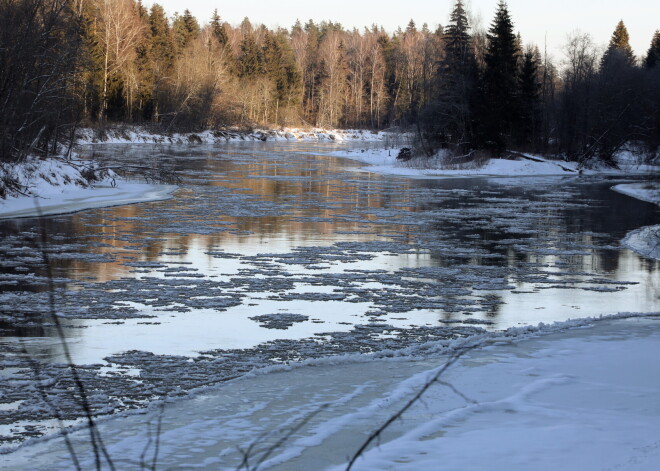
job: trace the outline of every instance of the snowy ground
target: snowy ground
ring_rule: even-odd
[[[443,168],[440,159],[414,159],[408,162],[397,161],[398,148],[382,148],[357,149],[333,152],[331,156],[342,157],[370,164],[361,170],[377,173],[417,178],[460,177],[471,176],[549,176],[578,174],[578,164],[574,162],[567,162],[551,160],[536,156],[528,155],[532,160],[521,158],[517,160],[501,159],[490,159],[484,166],[465,166],[461,168]],[[627,174],[652,174],[660,171],[660,166],[638,164],[636,160],[627,154],[619,163],[621,170],[608,168],[598,169],[585,169],[581,171],[583,175],[606,174],[616,175]]]
[[[421,399],[385,432],[378,444],[355,462],[355,470],[483,469],[534,470],[578,469],[656,470],[660,464],[660,409],[657,399],[660,381],[656,358],[660,342],[660,312],[653,316],[571,321],[555,325],[513,329],[502,333],[484,334],[470,340],[482,346],[462,356]],[[320,469],[341,470],[370,433],[397,411],[441,366],[447,353],[461,341],[418,349],[425,356],[416,359],[414,349],[408,352],[412,356],[372,359],[357,356],[312,362],[301,368],[282,367],[280,371],[246,377],[203,392],[142,415],[115,417],[103,422],[99,428],[114,464],[121,470],[143,469],[143,463],[157,463],[156,469],[236,469],[243,457],[239,449],[250,449],[250,465],[265,469],[297,470]],[[5,457],[0,469],[64,470],[74,468],[61,438],[28,445]],[[70,436],[83,470],[94,467],[85,429]],[[157,460],[155,433],[160,422]],[[272,443],[280,444],[268,453]]]
[[[647,257],[660,260],[660,225],[654,225],[645,227],[631,232],[623,239],[622,244],[630,249]]]
[[[622,244],[630,249],[647,257],[660,260],[660,225],[654,225],[645,227],[631,232],[622,240]],[[622,184],[614,186],[612,189],[618,192],[640,200],[650,202],[660,206],[660,184],[656,181],[636,184]]]
[[[249,141],[382,141],[387,140],[391,133],[360,130],[351,130],[335,129],[331,130],[314,128],[310,129],[289,128],[275,129],[257,129],[249,132],[238,130],[209,130],[198,133],[185,133],[157,134],[138,127],[130,126],[122,128],[107,129],[105,139],[99,139],[96,132],[91,129],[81,129],[78,133],[78,144],[106,143],[104,144],[132,143],[204,144]]]
[[[643,182],[645,183],[629,184],[623,184],[617,185],[612,188],[613,190],[640,200],[649,202],[660,205],[660,182]]]
[[[178,186],[129,182],[119,178],[112,171],[104,171],[96,176],[99,180],[90,185],[82,173],[88,168],[95,168],[93,163],[77,160],[67,162],[56,159],[32,159],[25,163],[14,166],[10,169],[2,170],[18,181],[22,189],[21,194],[16,193],[0,200],[0,219],[6,219],[70,213],[88,209],[167,199]]]

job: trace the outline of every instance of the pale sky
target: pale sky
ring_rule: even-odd
[[[338,21],[346,28],[370,26],[373,22],[383,26],[390,33],[400,26],[404,28],[411,18],[420,27],[425,22],[433,29],[439,24],[446,24],[455,0],[333,0],[325,1],[275,0],[157,0],[170,15],[188,8],[202,23],[208,22],[213,11],[217,7],[220,16],[231,24],[238,25],[246,15],[254,25],[262,23],[269,27],[280,26],[290,28],[299,18],[303,23],[311,18],[315,21],[327,20]],[[565,42],[567,34],[576,29],[590,33],[598,45],[606,45],[618,21],[622,19],[626,25],[631,37],[631,45],[638,56],[645,54],[650,44],[654,31],[660,28],[660,0],[533,0],[508,0],[509,10],[512,16],[516,30],[521,33],[524,43],[536,43],[542,49],[547,36],[548,52],[561,60],[561,47]],[[491,23],[498,0],[467,0],[473,15],[481,18],[482,25],[486,27]],[[155,0],[142,0],[149,7]]]

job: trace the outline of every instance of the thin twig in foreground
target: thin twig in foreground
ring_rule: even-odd
[[[372,433],[353,456],[347,466],[346,471],[350,471],[356,461],[364,452],[374,440],[378,439],[382,434],[392,423],[398,419],[415,403],[419,400],[422,396],[434,383],[438,381],[442,374],[466,353],[476,347],[474,346],[467,346],[458,349],[452,353],[447,362],[435,373],[431,379],[427,381],[419,391],[397,412],[393,415],[382,425]]]
[[[101,463],[100,454],[102,453],[109,466],[111,471],[115,471],[115,467],[98,431],[88,399],[86,389],[73,362],[63,328],[56,311],[55,305],[54,288],[52,268],[46,248],[47,245],[45,224],[41,209],[35,198],[35,204],[40,221],[41,231],[40,251],[47,271],[49,306],[50,316],[56,328],[58,336],[60,340],[68,367],[71,372],[74,383],[81,399],[80,403],[83,409],[90,431],[90,437],[95,459],[96,470],[101,471]]]

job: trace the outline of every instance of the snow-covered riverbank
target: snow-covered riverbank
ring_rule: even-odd
[[[480,166],[475,165],[449,166],[443,165],[442,160],[438,158],[425,159],[417,158],[407,162],[397,161],[398,148],[373,148],[336,151],[328,154],[337,157],[341,157],[369,164],[370,165],[359,170],[383,174],[401,176],[413,178],[436,178],[486,176],[516,177],[535,176],[605,175],[654,174],[660,171],[660,165],[641,164],[629,154],[623,155],[618,163],[620,168],[616,169],[608,167],[593,169],[578,169],[578,163],[552,160],[537,156],[529,155],[521,156],[517,159],[491,159]]]
[[[640,200],[660,205],[660,182],[643,182],[645,183],[624,184],[616,185],[611,189],[613,190]]]
[[[293,128],[271,129],[257,129],[250,131],[246,131],[234,129],[222,130],[209,130],[197,133],[157,133],[135,126],[128,126],[107,129],[102,139],[94,129],[82,129],[78,131],[78,144],[87,144],[152,143],[177,144],[210,144],[231,142],[258,141],[324,141],[328,142],[359,141],[385,141],[392,133],[361,130],[329,129],[307,129]]]
[[[655,225],[646,227],[630,232],[622,241],[622,245],[640,254],[653,259],[660,260],[660,225]],[[660,183],[656,182],[644,182],[646,183],[628,184],[622,184],[614,186],[613,190],[640,200],[660,205]]]
[[[89,209],[168,199],[178,186],[169,185],[129,182],[119,178],[110,170],[98,170],[96,163],[78,160],[64,161],[57,159],[32,159],[5,169],[1,173],[16,182],[19,189],[10,193],[5,199],[0,199],[0,219],[43,216],[76,212]]]
[[[524,365],[506,341],[539,333],[532,327],[501,333],[506,328],[625,311],[657,312],[658,267],[619,246],[621,234],[647,224],[654,207],[614,193],[598,178],[535,179],[475,179],[423,182],[350,172],[345,160],[319,157],[333,145],[306,143],[202,146],[121,145],[95,148],[98,161],[128,165],[144,159],[178,167],[186,189],[170,202],[143,205],[134,211],[110,210],[45,221],[53,231],[47,248],[58,269],[57,309],[79,371],[119,469],[137,467],[149,435],[145,417],[156,427],[159,415],[126,417],[167,401],[158,470],[170,467],[237,468],[236,446],[248,446],[256,435],[289,427],[327,401],[333,404],[275,454],[281,469],[313,469],[342,464],[368,432],[376,427],[417,388],[430,371],[442,362],[441,349],[465,338],[482,338],[498,343],[458,364],[460,375],[470,379],[470,365],[514,364],[509,390],[497,382],[497,370],[476,369],[488,382],[460,383],[454,375],[446,377],[466,395],[482,404],[501,406],[539,372],[552,375],[545,360],[573,347],[569,344],[547,347],[553,355],[534,354]],[[55,411],[71,424],[80,419],[80,409],[65,385],[72,384],[58,339],[41,336],[39,329],[52,329],[49,317],[34,318],[49,302],[39,257],[31,244],[38,221],[7,225],[0,253],[5,271],[0,278],[3,325],[11,326],[0,350],[0,432],[6,449],[57,429]],[[432,398],[435,410],[417,409],[404,420],[410,427],[385,435],[392,456],[404,448],[423,449],[425,438],[392,442],[446,414],[467,412],[470,420],[441,429],[436,435],[480,431],[471,420],[487,419],[485,427],[506,437],[501,424],[511,424],[514,438],[526,431],[519,421],[529,421],[531,432],[544,425],[528,403],[495,417],[441,388]],[[11,469],[71,466],[61,441],[57,440],[2,457]],[[597,414],[560,406],[542,410],[573,425],[564,410],[592,420]],[[43,363],[36,375],[21,350],[26,345]],[[224,385],[180,402],[181,396],[225,381]],[[455,445],[465,453],[482,447],[466,438]],[[609,219],[613,201],[631,217]],[[605,401],[604,414],[613,419],[618,405]],[[575,398],[591,393],[576,379]],[[36,335],[19,341],[13,333],[19,329]],[[578,376],[580,362],[566,367],[567,375]],[[44,454],[34,462],[23,461],[23,453]],[[39,398],[43,385],[55,410]],[[385,468],[408,458],[385,458]],[[268,445],[282,436],[274,433],[262,441]],[[613,370],[637,368],[634,361]],[[552,460],[552,450],[537,453]]]
[[[660,372],[655,364],[655,353],[660,346],[660,321],[656,318],[625,314],[601,321],[585,319],[536,328],[525,328],[484,335],[481,348],[467,353],[398,421],[381,438],[378,445],[356,461],[355,470],[482,469],[542,470],[567,469],[598,470],[602,469],[655,470],[660,462],[660,414],[655,397],[660,384]],[[393,414],[441,368],[444,356],[431,353],[433,349],[426,345],[424,357],[330,359],[300,367],[243,378],[167,405],[163,410],[155,406],[149,414],[116,417],[101,423],[100,430],[115,465],[122,470],[140,469],[141,462],[154,460],[156,445],[153,433],[160,427],[157,458],[158,468],[236,469],[243,457],[240,451],[253,445],[250,463],[264,458],[258,469],[345,469],[346,462],[368,435]],[[61,437],[24,447],[5,457],[0,469],[74,469]],[[69,435],[84,470],[94,465],[85,429]],[[271,445],[281,440],[278,446],[265,455]]]

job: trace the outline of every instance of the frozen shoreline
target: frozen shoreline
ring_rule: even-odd
[[[622,245],[646,257],[658,260],[660,260],[660,225],[654,225],[641,228],[628,233],[625,238],[621,241]],[[660,205],[660,184],[656,182],[646,182],[648,183],[628,184],[621,184],[615,186],[611,189],[639,200]]]
[[[0,200],[0,220],[66,214],[78,212],[91,209],[165,200],[171,198],[173,193],[178,187],[173,185],[135,183],[120,181],[115,188],[108,184],[82,188],[71,185],[58,194],[51,194],[46,197],[17,197],[6,200]]]
[[[660,205],[660,183],[656,182],[645,182],[647,183],[625,184],[620,184],[612,187],[612,190],[640,200]]]
[[[503,159],[492,159],[480,168],[460,168],[454,169],[440,168],[441,162],[437,159],[414,159],[408,162],[397,161],[398,148],[381,148],[377,149],[363,149],[333,152],[326,155],[350,159],[371,165],[358,170],[383,174],[414,178],[434,178],[489,177],[518,177],[551,176],[608,175],[651,174],[660,171],[660,167],[651,165],[639,165],[631,161],[625,161],[619,162],[621,170],[608,168],[578,170],[577,162],[554,161],[537,156],[528,155],[532,160],[521,158],[517,160]]]
[[[659,432],[660,412],[653,405],[660,380],[653,353],[660,345],[660,320],[640,314],[623,314],[605,319],[583,319],[547,326],[514,329],[498,334],[484,334],[481,348],[467,354],[442,377],[473,402],[468,402],[439,383],[387,433],[378,446],[356,462],[356,469],[423,469],[442,460],[450,470],[466,466],[475,469],[554,469],[582,462],[581,469],[598,469],[617,465],[624,469],[654,469],[660,461],[660,447],[653,444]],[[255,437],[263,436],[264,446],[280,438],[283,432],[326,403],[327,411],[317,414],[263,463],[263,469],[344,469],[346,457],[353,453],[368,433],[390,416],[440,367],[442,360],[427,347],[422,358],[410,357],[314,360],[292,367],[276,367],[220,385],[168,404],[164,410],[158,464],[165,468],[181,466],[235,469],[241,458],[236,446],[247,447]],[[148,444],[147,423],[158,421],[159,408],[156,404],[147,415],[125,415],[106,419],[99,425],[109,452],[122,469],[139,469],[140,456]],[[34,470],[69,469],[71,464],[61,438],[35,441],[5,456],[0,469],[16,469],[27,464]],[[86,441],[89,435],[84,429],[70,435],[85,470],[94,463]],[[452,348],[438,345],[439,353]]]
[[[295,128],[269,129],[256,129],[252,131],[246,131],[229,129],[225,130],[208,130],[197,133],[182,133],[160,134],[154,133],[136,126],[119,127],[107,129],[105,138],[101,141],[92,129],[82,129],[78,131],[78,144],[107,144],[140,143],[183,144],[209,144],[235,142],[280,141],[278,142],[297,141],[337,142],[354,141],[372,142],[385,140],[390,133],[383,131],[371,131],[347,129],[325,129],[313,128],[309,129]]]
[[[15,181],[19,188],[20,194],[16,191],[5,199],[0,199],[0,220],[66,214],[92,209],[168,199],[178,187],[174,185],[154,184],[132,182],[121,179],[111,170],[100,169],[95,162],[75,159],[67,160],[55,159],[30,159],[23,163],[8,167],[1,168],[0,176],[5,175]],[[92,183],[87,179],[92,175]]]
[[[653,259],[660,260],[660,225],[656,225],[654,226],[649,226],[630,232],[622,241],[622,245],[642,255]]]

